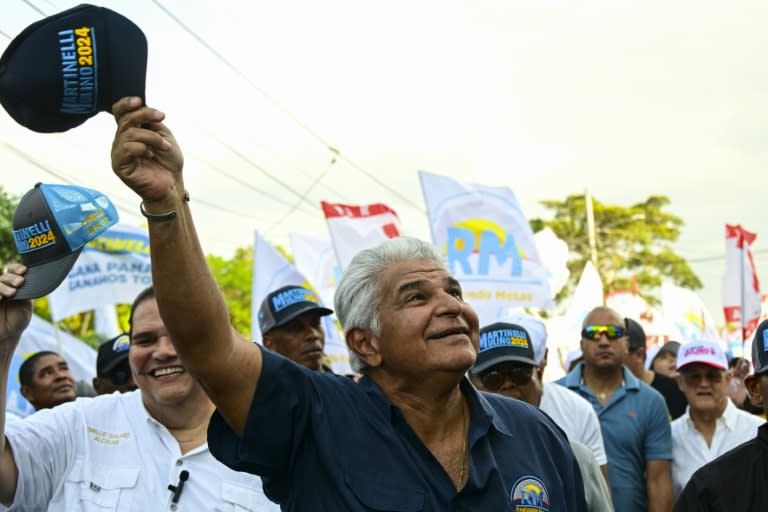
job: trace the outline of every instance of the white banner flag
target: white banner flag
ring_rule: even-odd
[[[6,410],[22,418],[34,412],[35,408],[24,399],[20,392],[20,384],[18,378],[18,370],[24,360],[36,352],[48,350],[59,353],[66,361],[76,381],[86,381],[89,385],[96,374],[96,361],[97,351],[77,338],[66,332],[58,329],[52,324],[37,316],[33,315],[29,326],[23,333],[14,353],[7,381],[7,403]]]
[[[682,342],[703,339],[717,342],[718,338],[713,318],[703,301],[696,293],[691,290],[680,287],[664,279],[662,283],[662,309],[665,322],[670,332],[671,339]]]
[[[419,171],[421,182],[429,217],[433,243],[445,254],[449,269],[461,283],[467,300],[478,312],[481,325],[493,323],[503,311],[512,306],[549,308],[552,303],[548,272],[541,263],[530,226],[513,192],[505,187],[490,187],[473,184],[463,184],[451,178]]]
[[[568,245],[554,233],[548,226],[543,229],[535,233],[534,238],[538,253],[542,264],[548,273],[551,293],[553,297],[558,294],[568,281],[570,274],[567,264],[570,255]]]
[[[300,273],[307,277],[308,281],[316,286],[316,291],[325,305],[333,305],[335,289],[341,274],[341,269],[338,263],[330,238],[326,235],[313,235],[293,233],[290,237],[291,247],[296,267]]]
[[[148,236],[145,230],[125,224],[117,224],[85,247],[65,280],[48,297],[52,318],[56,322],[71,315],[106,305],[123,303],[130,304],[139,292],[152,284],[151,267]]]
[[[255,233],[253,266],[251,328],[253,339],[261,343],[261,333],[258,320],[258,311],[261,303],[269,293],[284,286],[292,285],[301,286],[316,291],[315,287],[310,283],[302,273],[256,232]],[[332,368],[337,373],[352,373],[349,363],[347,347],[337,327],[334,314],[322,317],[322,322],[325,334],[325,353],[329,360]]]
[[[379,203],[367,205],[349,205],[334,203],[330,203],[323,201],[322,206],[326,219],[331,240],[340,266],[342,270],[346,268],[351,260],[357,252],[398,236],[402,233],[400,221],[395,211],[383,204]]]
[[[737,334],[742,341],[750,339],[759,321],[761,313],[761,296],[758,278],[751,252],[750,247],[756,238],[755,234],[746,230],[739,225],[726,225],[726,267],[722,282],[722,293],[723,307],[727,331],[732,334]]]

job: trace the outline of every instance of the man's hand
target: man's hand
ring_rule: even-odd
[[[30,323],[32,310],[32,302],[28,300],[13,301],[8,299],[14,296],[17,288],[24,283],[23,274],[27,271],[26,267],[20,264],[10,264],[0,278],[0,347],[13,351],[22,333]]]
[[[181,199],[184,195],[184,190],[182,177],[183,157],[172,133],[162,122],[166,117],[162,112],[143,105],[139,97],[125,97],[113,105],[113,112],[118,125],[111,153],[113,170],[123,182],[136,192],[144,200],[150,202],[160,202],[167,199]]]

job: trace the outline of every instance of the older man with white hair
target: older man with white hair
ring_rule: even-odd
[[[720,345],[716,342],[700,340],[686,343],[679,348],[677,362],[678,384],[688,400],[688,408],[686,413],[671,423],[673,450],[672,473],[673,493],[676,500],[696,470],[721,455],[755,436],[763,420],[759,417],[738,409],[727,395],[731,378],[726,357]]]

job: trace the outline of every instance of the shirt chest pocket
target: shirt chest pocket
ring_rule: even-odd
[[[348,475],[345,478],[347,486],[358,500],[369,510],[379,512],[418,512],[423,510],[424,504],[424,493],[420,489],[404,487],[401,482],[390,482],[380,479],[373,479],[365,475]]]
[[[248,487],[239,483],[224,481],[221,487],[221,503],[214,508],[215,512],[259,512],[264,511],[279,510],[279,506],[268,500],[260,489]]]
[[[90,465],[86,464],[82,458],[78,458],[66,479],[64,491],[67,510],[98,511],[102,512],[131,510],[131,499],[134,494],[140,471],[140,467],[123,467]]]

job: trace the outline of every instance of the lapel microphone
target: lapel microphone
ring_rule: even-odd
[[[179,483],[175,486],[171,484],[168,485],[168,489],[173,492],[172,503],[176,504],[179,500],[185,483],[189,477],[189,472],[186,470],[182,470],[179,475]]]

